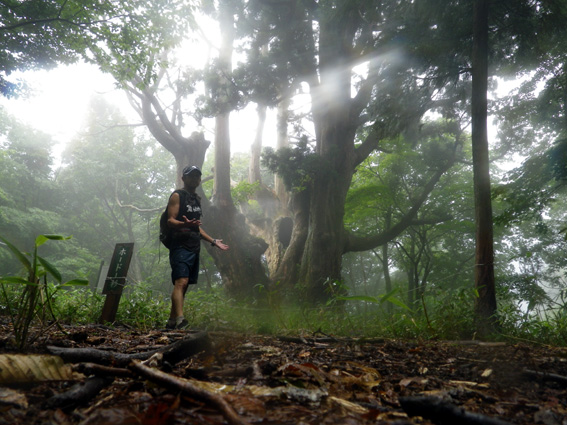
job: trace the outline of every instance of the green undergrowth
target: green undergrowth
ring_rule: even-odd
[[[378,303],[356,299],[333,299],[325,304],[313,306],[276,297],[243,301],[228,298],[220,287],[208,291],[201,289],[191,290],[186,294],[185,315],[194,329],[227,330],[251,334],[320,336],[335,337],[416,339],[423,340],[456,340],[475,339],[473,310],[474,296],[471,291],[453,291],[444,295],[430,294],[412,308],[395,305],[389,302]],[[500,307],[501,331],[493,340],[519,341],[567,347],[567,309],[559,308],[548,313],[546,317],[526,317],[519,308],[509,305]],[[115,324],[122,324],[141,330],[163,329],[168,318],[171,294],[153,290],[147,284],[139,284],[126,289],[121,298]],[[106,296],[87,288],[73,288],[58,293],[53,303],[54,315],[61,324],[82,325],[98,322]],[[3,295],[17,299],[17,289],[10,287]],[[1,308],[5,303],[0,303],[0,315],[7,315]]]

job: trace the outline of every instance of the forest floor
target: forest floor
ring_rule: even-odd
[[[359,339],[346,339],[320,335],[285,337],[250,335],[230,332],[142,331],[124,327],[76,326],[45,332],[20,356],[9,349],[9,326],[0,324],[0,425],[39,424],[65,425],[140,424],[314,424],[526,424],[567,425],[567,348],[501,343]],[[148,362],[133,359],[147,358],[157,348],[161,353]],[[41,362],[53,358],[53,352],[64,360],[60,363]],[[54,367],[63,377],[48,377]],[[24,366],[16,366],[13,358],[18,358]]]

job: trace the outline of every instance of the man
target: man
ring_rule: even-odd
[[[196,166],[188,166],[183,169],[182,178],[184,185],[183,189],[174,191],[168,201],[168,218],[167,225],[173,231],[172,243],[169,254],[170,263],[172,270],[172,281],[174,286],[171,297],[172,305],[169,319],[166,325],[166,329],[186,329],[189,325],[188,321],[184,318],[183,311],[184,298],[189,284],[197,284],[199,265],[200,239],[205,240],[223,251],[230,248],[220,240],[211,238],[201,227],[201,211],[200,198],[195,192],[201,181],[201,170]]]

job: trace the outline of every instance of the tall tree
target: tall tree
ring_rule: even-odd
[[[232,109],[231,94],[232,56],[235,34],[234,21],[236,12],[234,0],[220,0],[218,6],[218,22],[221,35],[221,41],[217,66],[215,70],[217,78],[211,92],[211,97],[216,106],[215,123],[215,157],[213,197],[214,201],[209,210],[211,217],[211,227],[233,249],[219,255],[215,252],[211,253],[222,275],[224,284],[230,295],[240,298],[251,296],[256,285],[263,285],[267,284],[267,278],[260,258],[268,246],[264,241],[251,235],[245,223],[244,216],[237,211],[231,195],[230,164],[230,114]]]
[[[279,9],[280,19],[274,25],[274,40],[290,42],[289,29],[293,28],[292,48],[281,59],[275,54],[273,59],[278,66],[287,68],[290,80],[302,81],[308,84],[311,97],[311,114],[315,130],[312,151],[306,155],[297,152],[296,158],[304,157],[303,169],[304,179],[298,185],[306,196],[304,217],[309,221],[305,224],[296,221],[296,225],[307,226],[300,232],[294,231],[290,247],[299,241],[299,259],[295,256],[285,257],[280,267],[284,270],[299,269],[298,281],[307,288],[310,298],[317,300],[327,297],[326,290],[341,278],[341,257],[345,252],[371,249],[388,242],[411,224],[421,206],[439,179],[454,161],[454,155],[449,152],[445,162],[431,175],[407,216],[379,234],[367,238],[347,232],[344,227],[345,200],[355,168],[373,151],[379,148],[385,141],[394,139],[403,132],[417,128],[419,120],[429,107],[433,87],[428,79],[420,80],[414,77],[422,65],[408,57],[405,44],[398,46],[396,34],[389,30],[405,24],[402,17],[410,8],[405,2],[354,2],[302,3],[298,2],[266,4],[263,8]],[[355,67],[361,64],[367,65],[367,72],[357,74]],[[292,167],[281,165],[280,172]]]
[[[489,0],[475,0],[473,15],[474,28],[472,61],[472,98],[471,102],[473,167],[475,196],[476,237],[475,278],[475,287],[478,293],[475,308],[478,330],[481,335],[486,335],[494,331],[497,320],[495,316],[497,310],[494,271],[493,221],[492,213],[487,124],[488,61],[488,26]]]

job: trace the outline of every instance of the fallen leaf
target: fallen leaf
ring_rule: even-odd
[[[17,384],[47,381],[54,381],[77,380],[82,379],[83,375],[74,372],[69,365],[64,364],[63,360],[59,356],[45,355],[0,354],[0,384]]]
[[[409,378],[406,378],[402,379],[399,383],[400,386],[405,387],[409,386],[413,383],[415,383],[419,385],[425,385],[428,381],[428,379],[419,377],[413,377]]]
[[[454,385],[463,386],[476,387],[485,389],[490,388],[490,385],[485,383],[479,383],[470,381],[466,381],[450,380],[449,383]]]
[[[357,404],[344,399],[332,396],[331,395],[328,399],[328,400],[337,404],[341,406],[351,412],[361,414],[367,414],[370,410],[366,408]]]

